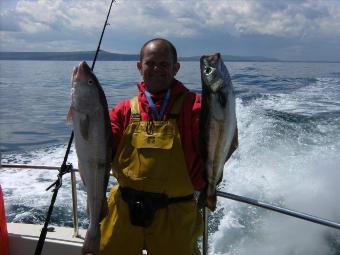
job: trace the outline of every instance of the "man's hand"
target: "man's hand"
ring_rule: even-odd
[[[209,208],[212,212],[213,211],[216,209],[217,197],[216,193],[212,196],[207,196],[206,191],[207,190],[205,190],[201,192],[198,199],[198,208],[201,209],[205,207]]]

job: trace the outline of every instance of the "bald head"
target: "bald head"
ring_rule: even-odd
[[[140,51],[140,61],[142,61],[144,57],[146,47],[157,47],[159,51],[160,50],[168,51],[171,55],[173,62],[173,63],[177,63],[177,51],[173,44],[169,41],[165,39],[161,38],[155,38],[146,42],[143,46]]]

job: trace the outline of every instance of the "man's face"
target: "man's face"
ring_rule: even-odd
[[[155,41],[148,44],[144,49],[144,56],[142,61],[137,63],[137,66],[143,78],[145,84],[148,91],[154,93],[158,93],[167,89],[170,87],[178,70],[180,66],[179,63],[174,63],[173,58],[169,49],[165,43],[159,41]]]

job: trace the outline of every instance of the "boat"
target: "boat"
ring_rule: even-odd
[[[64,254],[81,255],[81,251],[84,237],[85,237],[86,229],[79,229],[79,236],[74,236],[74,232],[72,228],[68,227],[49,226],[49,228],[42,251],[41,255],[57,255]],[[9,251],[9,255],[15,255],[34,254],[39,238],[43,225],[32,224],[14,223],[7,223]]]
[[[84,239],[86,233],[86,229],[78,228],[78,220],[76,208],[77,208],[77,204],[75,184],[76,183],[75,176],[76,169],[71,172],[72,186],[73,214],[73,219],[74,227],[49,226],[41,254],[50,255],[70,254],[81,255],[81,251]],[[13,223],[7,223],[8,241],[8,255],[15,255],[34,254],[37,246],[43,225],[35,224]],[[49,166],[42,166],[20,165],[11,164],[11,165],[2,164],[0,168],[7,169],[5,168],[24,169],[36,169],[55,170],[59,170],[59,167]]]
[[[76,177],[75,173],[79,170],[74,168],[71,172],[72,195],[73,215],[73,227],[65,227],[49,225],[46,237],[41,254],[44,255],[57,255],[64,254],[81,255],[84,238],[87,230],[78,227],[77,201],[76,182]],[[18,255],[35,254],[36,248],[44,225],[37,224],[11,223],[7,222],[8,242],[8,254],[3,254],[0,245],[0,251],[1,255]],[[59,167],[51,166],[42,166],[19,164],[0,164],[2,169],[10,168],[15,169],[29,169],[52,170],[59,170]],[[142,254],[147,254],[145,250]]]
[[[73,210],[73,227],[48,226],[47,233],[41,255],[47,255],[64,254],[81,255],[82,247],[86,232],[86,229],[82,229],[78,227],[77,205],[76,176],[75,173],[79,169],[72,169],[70,173],[71,175],[72,200]],[[8,254],[3,254],[2,247],[0,245],[0,251],[1,255],[17,255],[34,254],[37,246],[43,225],[35,224],[13,223],[7,223],[8,240]],[[340,230],[340,223],[334,222],[307,214],[298,212],[266,203],[253,199],[225,192],[217,191],[217,196],[222,197],[249,204],[297,218],[329,227]],[[50,166],[20,165],[16,164],[1,164],[0,168],[29,169],[33,169],[56,170],[60,171],[60,167]],[[206,230],[203,235],[202,245],[203,255],[207,255],[208,245],[208,234]],[[205,224],[208,223],[207,209],[202,210]],[[1,209],[0,211],[0,228],[5,217],[1,218]],[[0,241],[7,239],[2,239],[1,232],[0,233]],[[144,250],[142,254],[144,255],[148,253]],[[2,201],[0,200],[0,206]],[[207,230],[207,226],[204,228]]]

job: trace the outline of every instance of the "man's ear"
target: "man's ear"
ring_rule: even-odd
[[[178,61],[174,66],[174,75],[176,75],[180,68],[180,64]]]
[[[141,68],[142,70],[142,63],[138,61],[137,64],[137,68],[139,71],[142,76]]]

